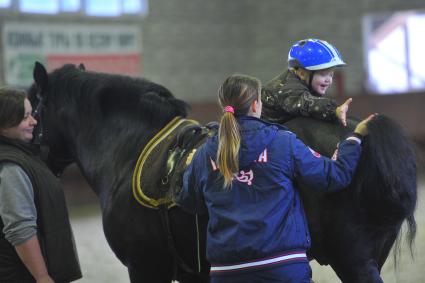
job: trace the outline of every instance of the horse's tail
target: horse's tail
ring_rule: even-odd
[[[363,149],[354,181],[352,187],[358,201],[358,207],[364,212],[371,224],[383,226],[393,226],[400,225],[406,219],[408,228],[407,239],[411,251],[416,232],[416,222],[414,216],[417,200],[417,174],[415,150],[413,144],[409,139],[401,126],[391,119],[380,114],[368,123],[369,135],[363,140]]]

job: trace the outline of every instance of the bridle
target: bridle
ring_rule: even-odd
[[[73,157],[64,157],[56,155],[51,151],[47,140],[48,136],[47,134],[48,130],[45,125],[44,120],[44,111],[47,107],[46,105],[47,101],[47,97],[41,96],[41,91],[39,88],[36,95],[38,102],[32,115],[38,122],[36,127],[34,130],[34,134],[33,143],[39,146],[42,150],[43,159],[47,162],[48,160],[48,165],[52,172],[58,177],[62,174],[67,165],[75,161]]]
[[[38,90],[36,96],[38,100],[38,103],[35,109],[32,114],[32,115],[37,121],[38,122],[36,127],[34,130],[34,134],[33,143],[38,145],[42,145],[43,135],[44,131],[42,130],[44,129],[43,124],[43,110],[45,107],[45,98],[40,95],[40,90]]]

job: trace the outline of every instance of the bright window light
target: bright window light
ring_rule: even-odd
[[[142,16],[146,16],[148,13],[148,0],[0,0],[0,9],[13,9],[15,1],[19,8],[19,11],[23,13],[46,14],[58,14],[62,12],[84,14],[88,16],[93,16],[120,17],[121,15]]]
[[[117,0],[86,0],[86,5],[85,9],[86,13],[87,14],[91,16],[119,16],[121,13],[121,1]]]
[[[80,0],[60,0],[60,7],[61,11],[66,12],[76,12],[80,10],[81,2]]]
[[[139,0],[123,0],[122,3],[122,9],[124,13],[139,13],[141,9],[141,1]]]
[[[425,39],[422,34],[425,29],[425,12],[418,12],[411,11],[396,13],[384,16],[383,15],[369,16],[366,20],[365,38],[366,44],[368,82],[367,86],[370,91],[380,94],[390,94],[420,91],[425,89],[425,54],[422,49],[425,45]]]
[[[401,28],[397,28],[374,48],[369,50],[370,76],[374,83],[374,87],[381,93],[401,92],[407,87],[407,75],[405,71],[405,50],[403,38],[404,34],[403,30]]]
[[[19,3],[19,8],[21,12],[28,13],[53,14],[58,13],[59,9],[59,4],[58,0],[20,0]]]
[[[122,0],[122,12],[128,14],[147,14],[148,8],[148,1],[146,0]]]
[[[423,14],[410,17],[407,24],[409,36],[409,49],[411,58],[410,63],[411,75],[412,73],[411,80],[412,88],[417,89],[424,89],[425,83],[425,54],[424,56],[425,39],[423,35],[425,28],[425,13]]]
[[[11,3],[11,0],[0,0],[0,8],[6,8],[10,7]]]

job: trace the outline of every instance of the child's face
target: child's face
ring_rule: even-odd
[[[322,96],[325,95],[326,92],[332,83],[334,72],[334,68],[327,68],[329,69],[319,70],[314,72],[314,75],[311,83],[313,90]]]

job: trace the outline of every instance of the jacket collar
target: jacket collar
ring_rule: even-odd
[[[0,135],[0,144],[4,144],[16,147],[20,149],[26,153],[32,155],[39,155],[40,153],[40,147],[37,145],[31,143],[25,142],[19,140],[13,139]]]

